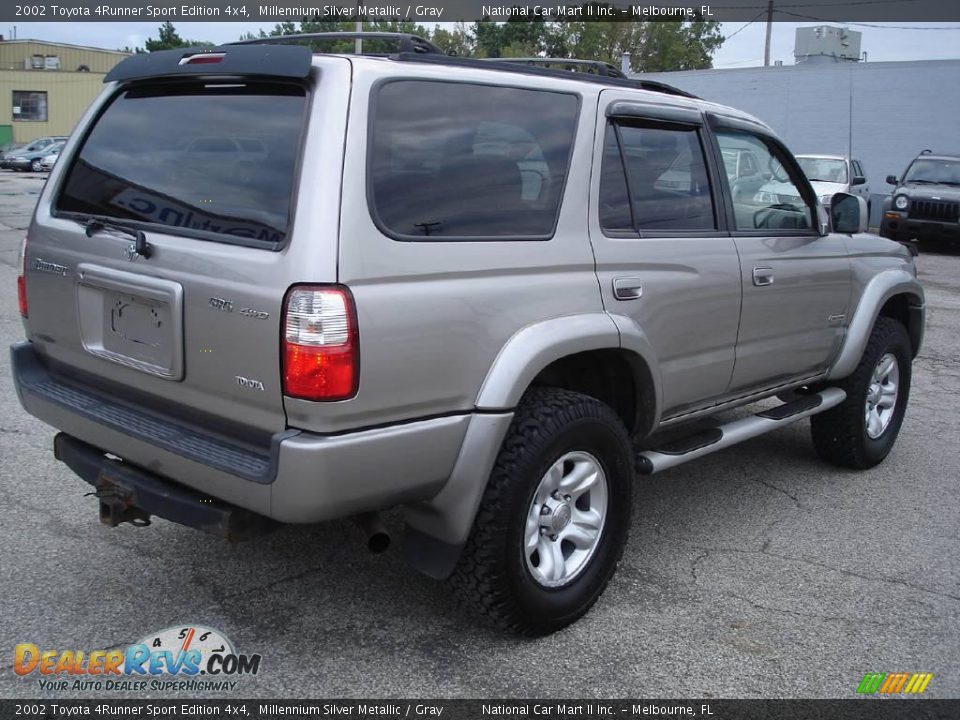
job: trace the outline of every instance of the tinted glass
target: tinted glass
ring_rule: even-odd
[[[287,232],[293,183],[304,116],[305,95],[301,88],[282,86],[205,87],[193,84],[172,89],[149,88],[127,91],[114,99],[97,121],[72,164],[56,206],[59,211],[102,215],[173,227],[200,237],[211,232],[226,240],[232,237],[265,243],[280,243]],[[256,141],[255,149],[246,141]]]
[[[752,176],[730,179],[729,186],[733,202],[736,227],[739,230],[791,230],[812,228],[813,210],[805,202],[798,187],[789,174],[779,156],[761,138],[745,132],[722,131],[717,133],[717,139],[723,153],[750,153],[758,164],[758,173]]]
[[[811,182],[818,181],[838,183],[847,183],[847,170],[846,161],[838,159],[811,157],[798,157],[797,160],[806,176]]]
[[[370,153],[372,212],[390,234],[412,239],[549,237],[554,230],[576,127],[579,102],[575,96],[557,93],[467,84],[420,81],[400,81],[383,84],[375,98]]]
[[[903,180],[904,183],[930,183],[960,185],[960,161],[945,159],[918,159],[912,163]]]
[[[703,151],[696,128],[630,125],[619,126],[622,154],[617,150],[616,131],[612,125],[608,127],[601,173],[600,206],[601,226],[608,229],[630,228],[630,208],[637,228],[644,230],[711,230],[717,228]],[[623,161],[627,170],[625,184],[623,180]]]

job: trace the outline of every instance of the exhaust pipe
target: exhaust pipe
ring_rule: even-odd
[[[375,512],[368,512],[353,516],[353,521],[365,536],[368,550],[376,555],[385,552],[389,547],[391,543],[391,537],[382,520],[379,514]]]

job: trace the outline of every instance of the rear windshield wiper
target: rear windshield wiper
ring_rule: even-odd
[[[142,230],[98,216],[92,216],[84,222],[78,219],[84,225],[87,238],[103,230],[108,230],[125,234],[133,238],[134,242],[128,249],[128,256],[132,259],[137,256],[149,258],[152,253],[152,248],[146,240],[146,236]]]

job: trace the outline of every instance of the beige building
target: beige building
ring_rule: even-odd
[[[102,89],[103,77],[128,54],[111,50],[34,40],[0,40],[0,148],[10,143],[22,144],[38,137],[54,135],[69,135],[85,110]]]

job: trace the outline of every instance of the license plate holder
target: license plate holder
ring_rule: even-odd
[[[77,287],[80,331],[82,343],[87,352],[112,362],[167,379],[178,380],[183,377],[182,288],[178,283],[111,269],[81,265]]]

